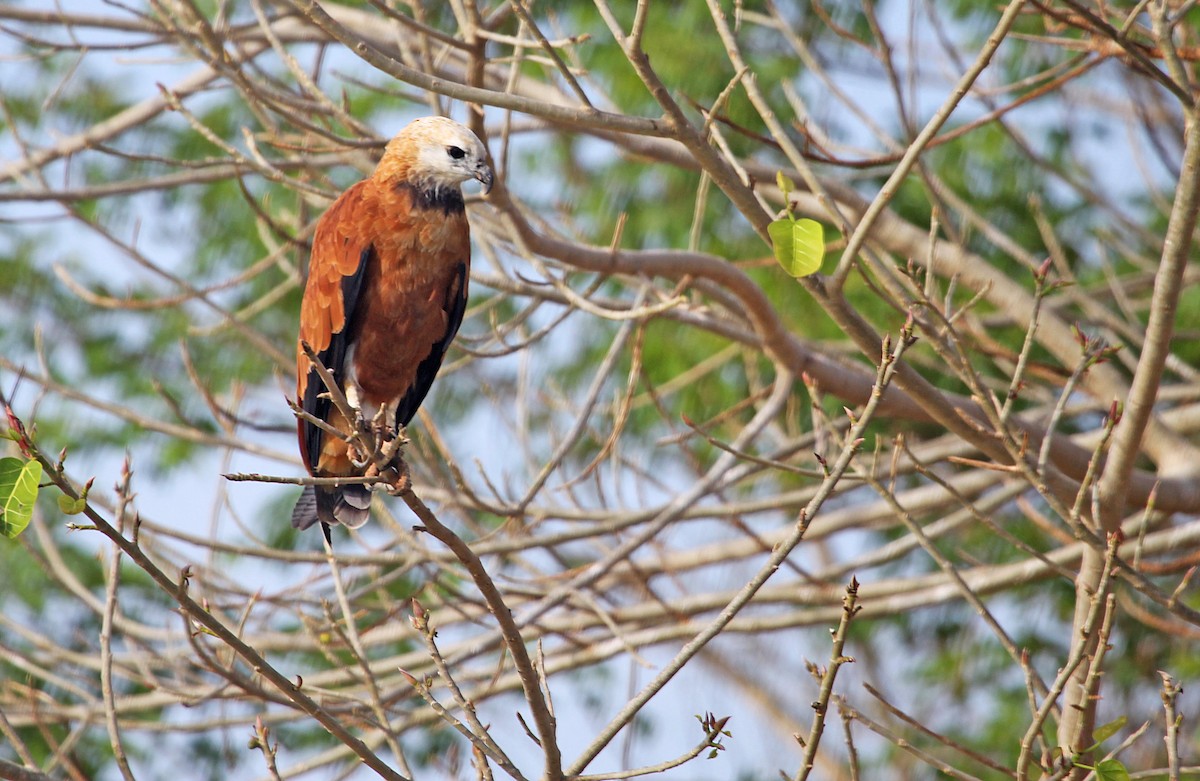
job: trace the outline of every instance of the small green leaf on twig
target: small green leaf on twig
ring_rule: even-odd
[[[788,274],[796,278],[808,276],[820,270],[825,255],[824,229],[821,223],[807,218],[795,220],[788,218],[782,218],[769,224],[768,229],[776,259]]]
[[[1107,758],[1099,762],[1094,766],[1087,765],[1079,762],[1074,763],[1076,767],[1093,771],[1098,781],[1131,781],[1131,777],[1123,764],[1115,758]]]
[[[1128,716],[1122,715],[1116,719],[1094,729],[1093,734],[1094,745],[1089,751],[1096,749],[1105,741],[1114,735],[1125,726],[1128,720]]]
[[[781,191],[785,199],[795,190],[794,182],[786,175],[781,171],[777,171],[777,185]]]
[[[93,476],[84,485],[77,498],[72,498],[65,494],[60,495],[57,500],[60,511],[67,515],[76,515],[84,512],[87,508],[88,496],[95,479]]]
[[[1098,762],[1094,769],[1096,777],[1098,781],[1130,781],[1130,776],[1126,768],[1119,760],[1113,758],[1109,758]]]
[[[42,464],[35,460],[25,460],[10,457],[0,459],[0,534],[9,539],[14,539],[23,532],[30,522],[42,475]]]
[[[60,511],[67,515],[76,515],[81,513],[86,509],[87,503],[85,498],[73,498],[65,494],[60,494],[57,501]]]

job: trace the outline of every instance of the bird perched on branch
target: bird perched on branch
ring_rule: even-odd
[[[361,421],[394,421],[393,436],[412,419],[429,390],[466,308],[470,256],[469,229],[460,185],[471,178],[480,181],[487,193],[494,179],[483,143],[466,127],[440,116],[415,119],[390,141],[373,175],[347,189],[319,220],[315,232],[300,319],[297,398],[304,413],[349,436],[355,430],[304,349],[307,343]],[[332,524],[356,528],[367,521],[371,496],[367,485],[306,486],[292,514],[292,526],[303,530],[320,520],[327,538]],[[298,418],[299,448],[310,475],[321,477],[360,476],[368,470],[367,455],[352,447],[346,439],[302,416]]]

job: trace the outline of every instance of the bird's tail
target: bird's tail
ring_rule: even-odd
[[[293,527],[302,530],[307,529],[319,521],[328,526],[339,524],[355,530],[368,522],[371,499],[371,491],[366,485],[353,485],[330,487],[309,485],[304,487],[303,491],[293,510],[291,521]]]

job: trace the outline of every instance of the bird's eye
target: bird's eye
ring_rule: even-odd
[[[457,160],[463,158],[466,154],[464,150],[457,146],[448,146],[446,149],[447,154],[453,159]]]

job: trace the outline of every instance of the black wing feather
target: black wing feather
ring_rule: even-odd
[[[354,273],[342,278],[341,289],[343,303],[344,321],[342,330],[332,333],[329,346],[317,354],[321,363],[329,370],[337,384],[344,389],[345,361],[351,343],[356,334],[354,315],[374,248],[370,245],[360,253],[359,263]],[[302,408],[317,419],[328,421],[332,405],[325,386],[315,368],[310,368],[306,382]],[[304,421],[304,441],[309,464],[315,469],[320,457],[324,432],[316,426]]]
[[[408,425],[427,395],[440,368],[448,347],[455,337],[461,325],[467,305],[468,269],[466,263],[460,263],[456,271],[455,279],[449,290],[444,307],[447,314],[447,330],[443,339],[435,344],[429,354],[418,364],[415,381],[398,403],[396,416],[397,428]]]

